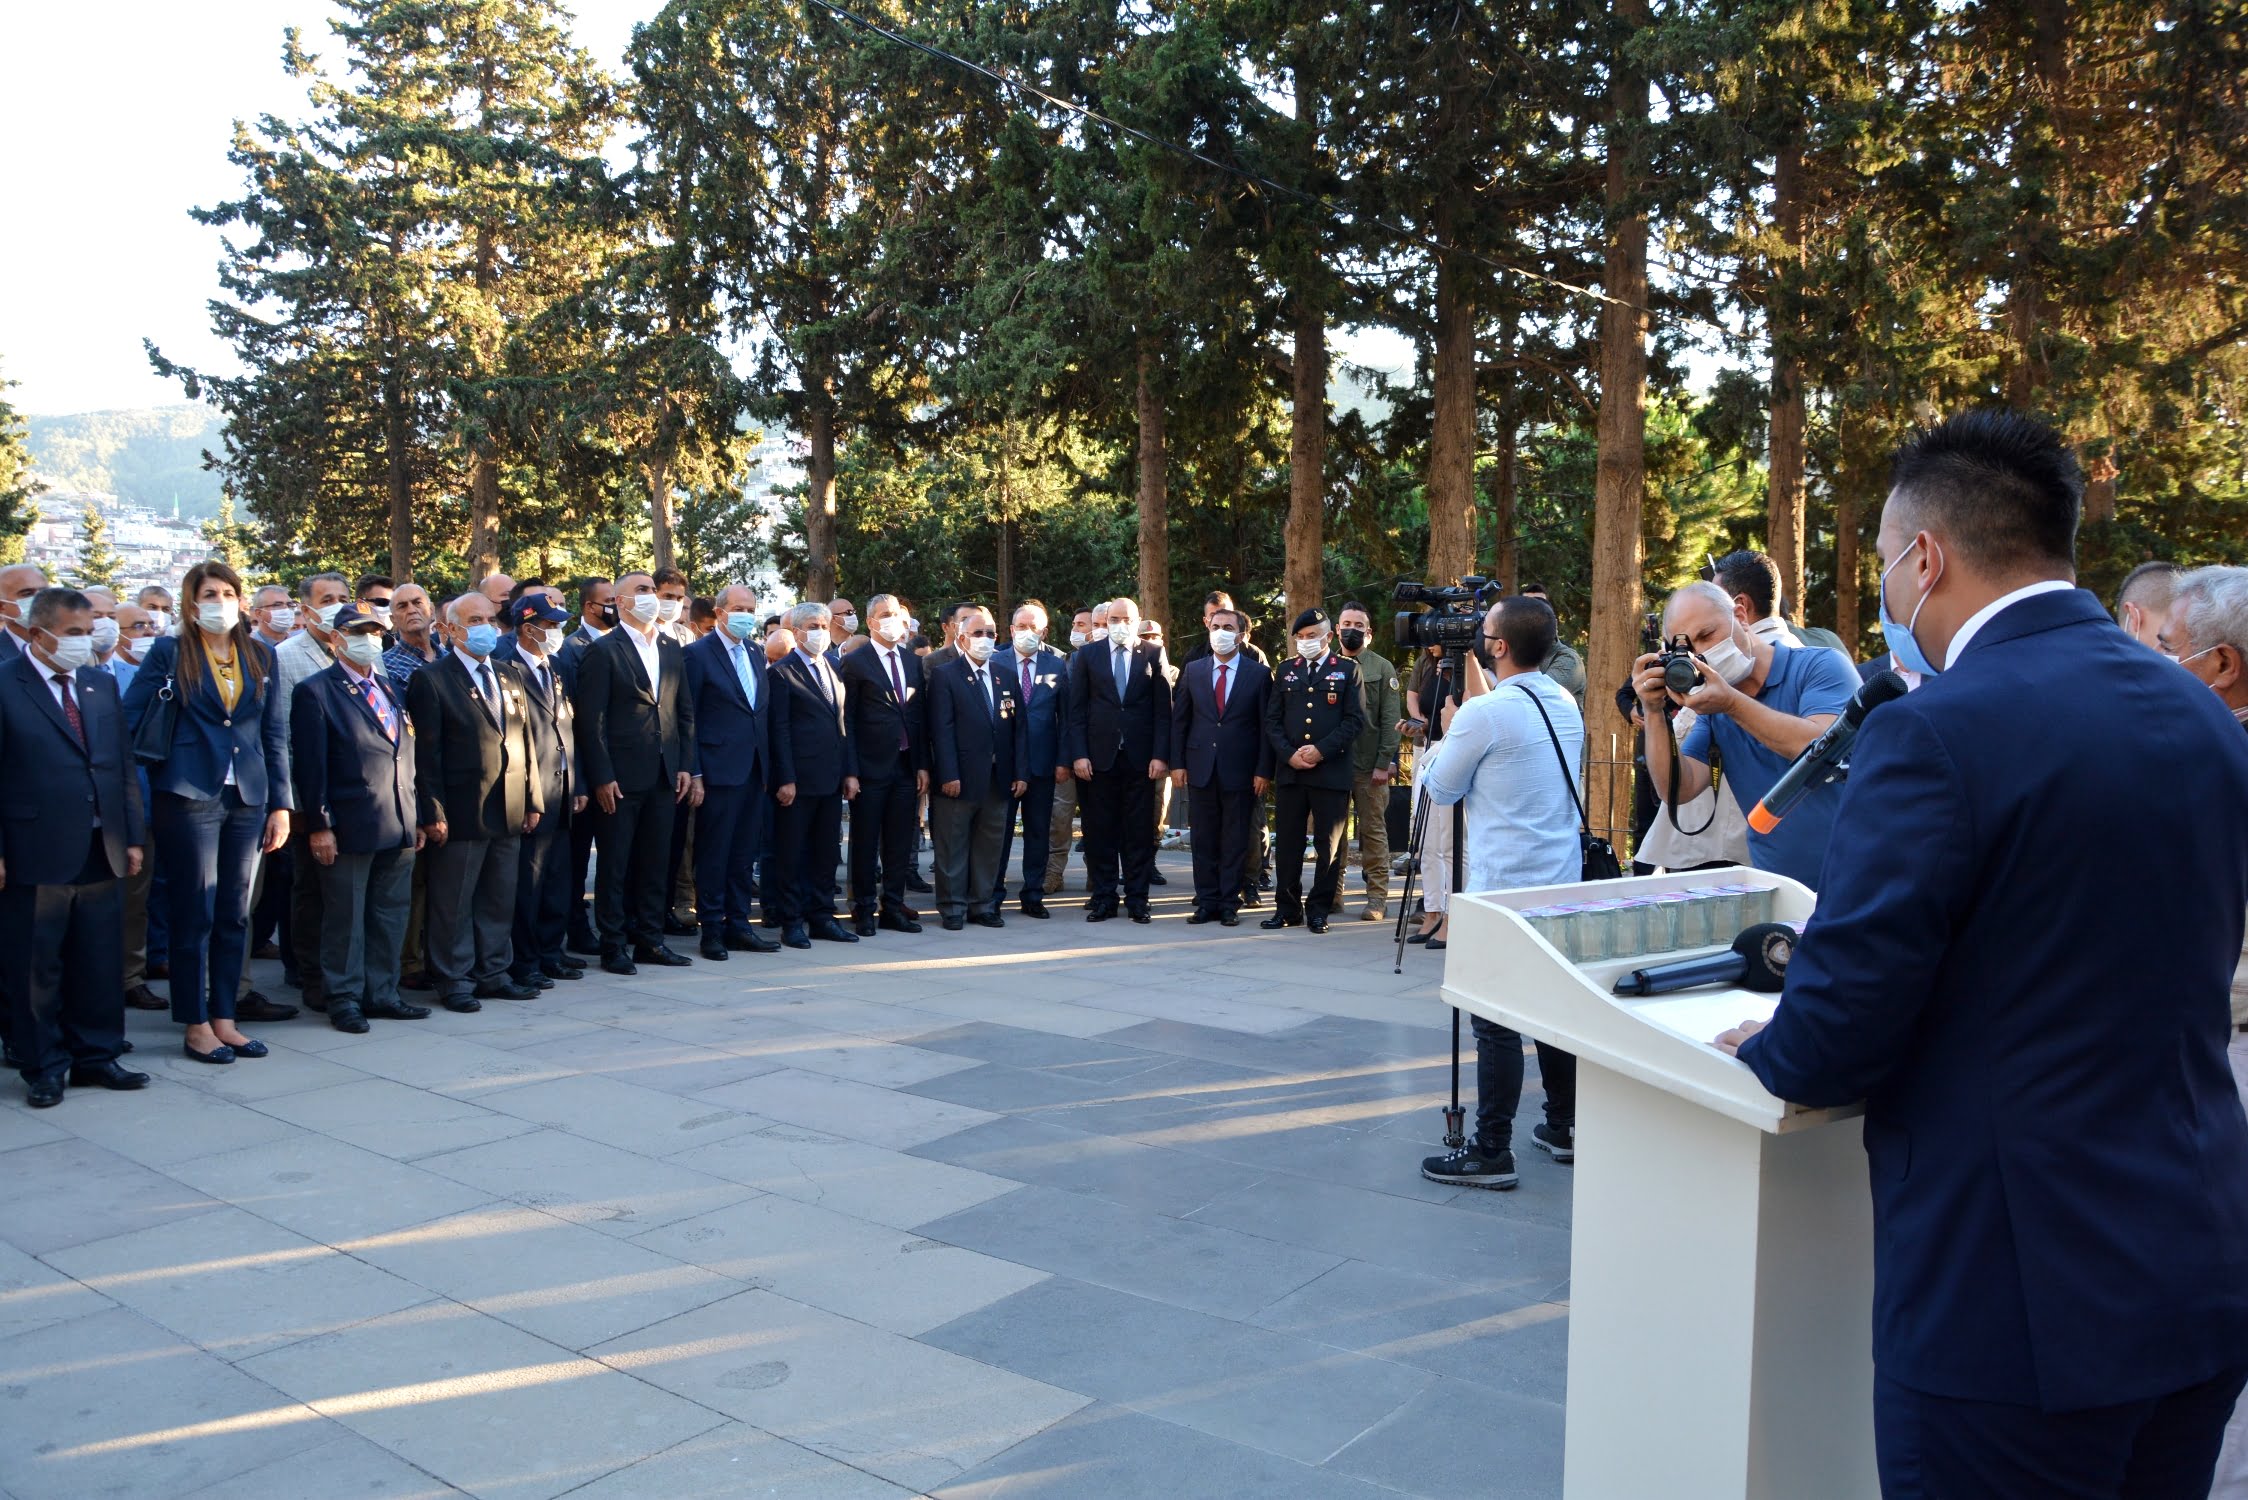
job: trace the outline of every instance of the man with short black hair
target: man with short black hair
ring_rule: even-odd
[[[836,920],[836,868],[839,861],[843,807],[860,794],[856,745],[850,736],[846,685],[827,660],[831,617],[825,604],[808,602],[795,606],[786,616],[792,648],[773,665],[766,681],[773,687],[771,735],[776,801],[773,870],[764,899],[781,923],[785,946],[808,949],[813,939],[853,944],[861,940]]]
[[[2228,1060],[2230,997],[2248,904],[2248,737],[2204,683],[2135,645],[2072,580],[2084,474],[2058,432],[2017,412],[1989,408],[1919,431],[1898,453],[1878,532],[1881,620],[1893,652],[1925,685],[1869,714],[1856,740],[1815,911],[1795,950],[1770,1024],[1745,1023],[1719,1038],[1773,1095],[1812,1109],[1862,1105],[1872,1201],[1874,1425],[1883,1493],[1896,1496],[2202,1497],[2227,1419],[2248,1377],[2248,1129]],[[2111,878],[2159,868],[2164,879]]]
[[[1540,669],[1573,697],[1581,712],[1584,706],[1587,678],[1582,656],[1567,642],[1559,637],[1557,632],[1553,653]],[[1524,584],[1519,592],[1521,597],[1537,599],[1553,607],[1543,584]]]
[[[2157,637],[2170,613],[2175,587],[2184,570],[2174,562],[2157,560],[2140,563],[2124,578],[2116,596],[2115,617],[2118,624],[2143,645],[2157,649]]]
[[[1852,655],[1839,636],[1822,628],[1791,624],[1786,616],[1779,569],[1775,561],[1762,552],[1742,548],[1715,561],[1712,581],[1730,597],[1735,615],[1756,636],[1793,647],[1812,646],[1841,652],[1846,658]]]
[[[1275,767],[1274,785],[1276,882],[1274,914],[1259,925],[1268,930],[1303,924],[1313,934],[1325,933],[1329,918],[1341,903],[1343,829],[1350,801],[1353,751],[1365,722],[1364,697],[1356,664],[1333,650],[1328,616],[1316,607],[1299,612],[1292,632],[1295,656],[1276,670],[1266,709],[1266,731]],[[1308,826],[1315,853],[1314,879],[1308,896],[1302,888],[1302,852]]]
[[[1174,785],[1188,792],[1194,899],[1189,925],[1237,926],[1252,842],[1251,823],[1272,775],[1274,756],[1265,732],[1266,707],[1272,680],[1270,669],[1241,651],[1242,616],[1229,606],[1209,609],[1209,651],[1183,665],[1174,695],[1170,761]]]
[[[1361,601],[1347,601],[1337,615],[1337,641],[1342,653],[1357,666],[1363,695],[1364,723],[1351,752],[1353,821],[1357,832],[1359,864],[1366,897],[1362,920],[1385,921],[1390,854],[1387,821],[1392,780],[1398,768],[1403,710],[1401,683],[1394,665],[1372,647],[1371,613]]]

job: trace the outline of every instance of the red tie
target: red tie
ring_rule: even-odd
[[[76,741],[82,746],[86,743],[81,712],[75,701],[69,676],[62,673],[56,673],[53,678],[60,690],[62,705],[71,731]]]
[[[1221,662],[1217,667],[1217,672],[1215,693],[1217,714],[1222,718],[1226,703],[1226,679],[1227,665]]]

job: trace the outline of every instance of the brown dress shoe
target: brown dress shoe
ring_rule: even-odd
[[[147,1011],[168,1011],[170,1007],[168,1000],[156,994],[146,983],[130,987],[125,994],[125,1002],[132,1008]]]

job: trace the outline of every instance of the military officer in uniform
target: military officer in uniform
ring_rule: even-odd
[[[1357,664],[1332,649],[1328,617],[1314,607],[1297,615],[1292,630],[1295,657],[1276,668],[1266,713],[1266,732],[1276,760],[1274,853],[1278,868],[1275,913],[1259,925],[1269,930],[1302,924],[1321,934],[1339,901],[1342,873],[1341,844],[1351,796],[1353,751],[1367,720]],[[1302,890],[1302,842],[1309,822],[1316,853],[1313,887],[1307,899]]]
[[[1352,751],[1351,803],[1357,832],[1359,860],[1366,898],[1361,917],[1367,921],[1385,920],[1390,853],[1387,820],[1391,785],[1397,768],[1403,711],[1401,687],[1395,667],[1371,647],[1372,619],[1365,605],[1354,600],[1344,605],[1336,618],[1336,638],[1342,654],[1355,664],[1361,680],[1365,721]]]

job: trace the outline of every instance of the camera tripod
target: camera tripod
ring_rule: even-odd
[[[1407,926],[1413,902],[1412,893],[1416,875],[1420,873],[1427,822],[1436,804],[1421,794],[1421,770],[1416,763],[1415,786],[1415,810],[1407,846],[1408,858],[1400,895],[1401,903],[1395,930],[1396,958],[1392,973],[1401,974]],[[1445,1130],[1443,1142],[1448,1149],[1458,1150],[1465,1146],[1464,1111],[1460,1101],[1461,1018],[1458,1008],[1451,1012],[1451,1054],[1450,1101],[1444,1110]],[[1455,894],[1464,890],[1464,801],[1451,805],[1452,833],[1448,890]],[[1435,662],[1435,710],[1427,721],[1434,726],[1449,699],[1456,668],[1454,655],[1447,653]]]

